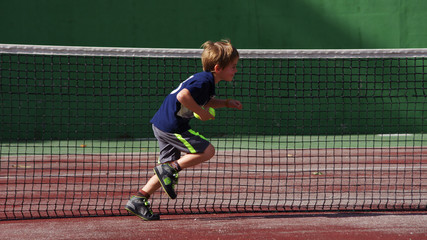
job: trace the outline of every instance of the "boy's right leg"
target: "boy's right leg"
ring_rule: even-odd
[[[131,199],[126,203],[125,209],[129,212],[139,217],[144,220],[159,220],[160,218],[158,214],[154,214],[151,209],[150,204],[148,201],[149,198],[155,191],[161,187],[157,177],[153,175],[146,184],[137,195],[131,197]],[[145,194],[141,194],[142,191]]]
[[[147,198],[146,197],[138,196],[132,196],[125,206],[125,209],[129,212],[139,217],[144,220],[150,221],[151,220],[159,220],[160,218],[159,214],[154,214],[151,209],[150,203],[149,203]]]

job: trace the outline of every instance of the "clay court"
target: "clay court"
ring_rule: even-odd
[[[180,182],[184,186],[177,201],[168,200],[162,192],[152,198],[154,211],[162,213],[160,221],[146,222],[134,216],[129,216],[122,206],[134,189],[132,182],[140,181],[138,177],[143,170],[136,171],[133,166],[136,155],[109,155],[26,156],[26,162],[20,162],[18,157],[8,156],[8,179],[2,178],[2,193],[9,198],[1,214],[2,218],[17,218],[18,220],[2,221],[0,235],[2,239],[154,239],[367,239],[425,239],[427,235],[426,223],[427,219],[425,192],[426,184],[421,182],[426,170],[422,167],[427,155],[425,148],[388,148],[384,149],[318,149],[262,152],[256,151],[244,152],[246,163],[240,165],[241,172],[248,174],[235,176],[242,181],[232,189],[247,193],[243,195],[237,191],[226,191],[215,199],[208,194],[212,189],[232,187],[233,177],[226,171],[234,166],[224,161],[231,153],[223,152],[199,169],[189,169]],[[256,160],[260,155],[271,160],[271,164],[260,169]],[[111,194],[108,183],[113,179],[124,187]],[[214,168],[217,183],[214,187],[206,182],[211,173]],[[16,193],[31,186],[32,190],[31,198]],[[154,152],[145,156],[147,163],[156,156]],[[257,191],[263,197],[250,198]],[[283,173],[272,166],[281,166]],[[91,158],[90,167],[84,164]],[[49,192],[41,191],[48,186]],[[288,164],[283,164],[286,157]]]
[[[154,211],[160,213],[202,213],[312,211],[360,211],[367,210],[394,211],[423,210],[427,206],[425,177],[427,169],[423,166],[427,160],[427,151],[425,147],[401,148],[327,149],[283,150],[218,151],[217,156],[205,163],[182,172],[177,190],[180,197],[173,201],[161,192],[156,193],[151,200]],[[151,175],[158,153],[148,153],[132,154],[90,154],[2,156],[1,198],[5,201],[0,215],[1,219],[22,219],[83,216],[119,216],[127,213],[123,208],[124,204]]]
[[[342,213],[336,212],[334,213],[279,213],[253,214],[249,213],[243,214],[211,214],[203,215],[195,214],[162,216],[162,220],[154,222],[145,222],[136,217],[104,217],[82,218],[70,218],[35,220],[3,221],[0,227],[0,239],[7,239],[346,239],[350,240],[363,239],[404,239],[421,240],[427,238],[427,231],[426,227],[427,217],[427,212],[397,212]]]

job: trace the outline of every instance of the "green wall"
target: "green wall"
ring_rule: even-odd
[[[23,0],[11,1],[1,0],[0,5],[0,43],[89,46],[146,47],[170,47],[197,48],[206,40],[216,40],[229,37],[238,48],[300,49],[331,48],[416,48],[427,47],[427,33],[424,26],[427,21],[427,1],[419,0],[255,0],[223,0],[211,1],[189,0],[178,1],[172,0],[160,1],[123,0],[119,1],[105,0],[75,0],[71,1],[59,0]]]
[[[37,1],[0,1],[0,43],[56,45],[136,47],[197,48],[206,40],[229,38],[240,49],[256,48],[285,49],[364,48],[419,48],[427,46],[427,33],[423,25],[427,20],[427,1],[405,0],[375,0],[353,1],[344,0],[246,1],[143,1],[129,0],[115,1],[108,0],[80,1],[41,0]],[[326,63],[289,61],[281,62],[257,62],[266,69],[255,69],[249,59],[240,64],[239,74],[229,90],[222,84],[217,93],[223,97],[235,97],[243,101],[245,108],[243,112],[221,111],[209,130],[215,135],[238,134],[307,135],[362,134],[424,132],[425,98],[425,66],[414,60],[383,62],[377,60],[345,63],[339,68],[325,66],[321,70],[317,67]],[[180,62],[171,68],[160,60],[151,60],[128,58],[96,58],[36,57],[24,58],[6,54],[0,56],[2,138],[22,140],[93,138],[152,137],[149,121],[166,94],[191,74],[202,69],[198,59],[184,67]],[[372,77],[374,71],[382,71],[380,78]],[[237,130],[231,127],[237,125],[241,127]]]
[[[201,129],[210,137],[265,135],[293,136],[298,135],[344,135],[398,133],[422,133],[426,131],[425,116],[427,109],[425,90],[425,58],[409,59],[266,59],[240,59],[239,72],[233,82],[222,82],[218,84],[216,94],[220,99],[233,98],[239,99],[244,106],[242,111],[223,109],[218,110],[217,119],[211,122],[191,121],[195,130]],[[199,58],[190,59],[91,57],[0,54],[1,95],[0,100],[1,140],[37,140],[147,138],[152,137],[152,130],[149,122],[167,94],[173,90],[184,79],[202,68]]]

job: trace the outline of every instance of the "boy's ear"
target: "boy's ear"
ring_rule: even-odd
[[[214,71],[217,72],[218,72],[222,69],[221,68],[217,63],[214,67]]]

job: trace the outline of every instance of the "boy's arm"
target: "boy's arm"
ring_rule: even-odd
[[[196,103],[188,89],[183,88],[177,95],[177,99],[180,103],[191,111],[197,113],[200,117],[202,121],[205,121],[210,119],[214,119],[214,116],[210,114],[207,109],[206,107],[206,110],[201,107]]]
[[[232,99],[227,99],[227,100],[212,98],[206,105],[205,107],[208,108],[208,107],[217,108],[221,108],[225,107],[230,108],[234,108],[240,110],[242,109],[242,105],[240,101]]]

